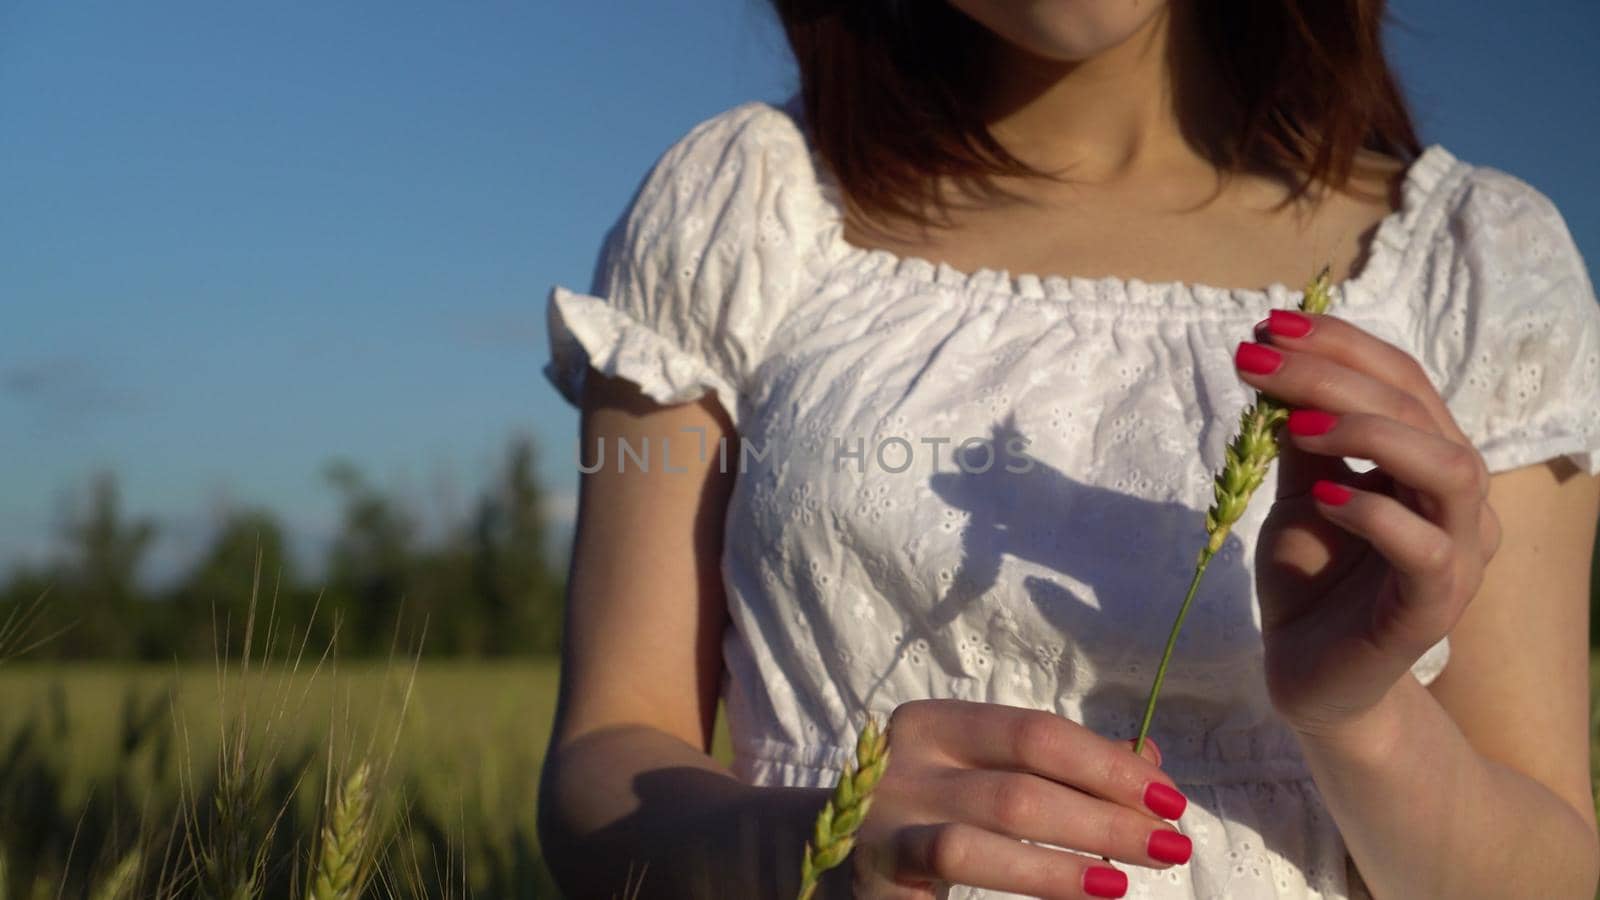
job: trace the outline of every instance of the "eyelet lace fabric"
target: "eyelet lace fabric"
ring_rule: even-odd
[[[883,716],[908,699],[948,697],[1050,710],[1110,737],[1131,739],[1191,568],[1225,446],[1252,392],[1234,373],[1231,350],[1271,308],[1294,307],[1299,292],[1279,283],[1260,289],[957,269],[845,243],[838,202],[794,101],[743,104],[700,123],[661,156],[606,239],[588,293],[555,286],[548,303],[549,381],[575,404],[589,367],[634,381],[658,403],[686,402],[711,392],[739,432],[725,458],[741,467],[727,511],[722,571],[731,623],[722,642],[725,699],[738,776],[758,785],[833,786],[867,712]],[[1379,224],[1361,271],[1338,287],[1333,313],[1413,354],[1494,472],[1566,455],[1587,473],[1600,472],[1600,305],[1564,220],[1548,198],[1511,174],[1462,161],[1434,143],[1406,171],[1401,206]],[[1276,481],[1276,466],[1208,572],[1182,629],[1150,732],[1190,805],[1175,826],[1194,840],[1192,861],[1163,871],[1128,865],[1130,898],[1341,898],[1366,896],[1292,734],[1273,713],[1265,688],[1252,554]],[[1449,661],[1445,638],[1412,667],[1427,684]],[[993,900],[1013,895],[955,885],[947,896]]]

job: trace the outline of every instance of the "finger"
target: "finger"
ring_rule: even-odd
[[[1335,415],[1316,409],[1291,410],[1287,425],[1292,445],[1314,454],[1371,459],[1397,481],[1419,491],[1427,502],[1423,513],[1459,540],[1478,541],[1481,511],[1489,487],[1475,450],[1436,433],[1419,431],[1394,419],[1365,413]]]
[[[1423,430],[1437,430],[1429,413],[1419,401],[1396,388],[1363,373],[1316,354],[1277,349],[1249,342],[1240,342],[1235,353],[1235,363],[1240,379],[1288,407],[1311,407],[1335,413],[1370,412],[1388,416]],[[1276,493],[1280,497],[1297,496],[1308,491],[1317,479],[1338,480],[1343,476],[1331,463],[1314,462],[1305,456],[1291,456],[1280,463]]]
[[[1347,483],[1357,474],[1341,456],[1328,456],[1309,452],[1292,441],[1285,425],[1280,425],[1277,431],[1279,454],[1275,497],[1280,499],[1305,495],[1316,481],[1323,480]]]
[[[896,874],[903,866],[901,857],[905,854],[895,841],[883,842],[874,841],[857,844],[848,856],[851,880],[847,896],[865,898],[869,900],[934,900],[942,885],[933,877]],[[828,888],[826,872],[818,887]]]
[[[968,822],[997,833],[1153,868],[1164,868],[1187,862],[1192,849],[1189,839],[1152,814],[1135,811],[1029,773],[990,769],[950,769],[950,787],[941,791],[934,815]]]
[[[1122,897],[1127,890],[1127,876],[1114,868],[1075,853],[1027,844],[967,823],[949,822],[901,828],[896,835],[897,877],[934,879],[967,886],[1044,898],[1071,900],[1093,897]]]
[[[1463,442],[1469,443],[1419,361],[1404,349],[1336,316],[1284,310],[1271,310],[1262,330],[1270,335],[1272,343],[1278,348],[1314,353],[1379,380],[1419,400],[1425,408],[1439,431]]]
[[[1146,758],[1130,753],[1126,742],[1108,739],[1065,717],[1043,710],[946,698],[908,701],[897,706],[891,715],[890,740],[940,748],[953,762],[975,768],[1002,769],[1029,772],[1136,810],[1149,810],[1164,818],[1178,818],[1187,802],[1169,776]]]
[[[1346,481],[1354,473],[1343,459],[1336,459],[1305,453],[1292,445],[1282,425],[1276,429],[1275,435],[1279,448],[1274,497],[1281,499],[1304,495],[1316,480]],[[1256,322],[1253,331],[1254,341],[1259,344],[1273,344],[1273,336],[1269,328],[1269,318]]]
[[[849,896],[863,900],[934,900],[939,896],[940,884],[930,880],[918,887],[893,881],[881,876],[868,875],[851,881]]]
[[[1501,544],[1503,534],[1499,518],[1489,503],[1485,502],[1482,508],[1483,514],[1480,521],[1480,535],[1479,544],[1483,561],[1486,565],[1497,552]]]
[[[1144,742],[1144,746],[1140,754],[1154,764],[1160,766],[1162,762],[1162,758],[1159,748],[1153,738],[1147,735]],[[1125,742],[1131,751],[1137,741],[1137,739],[1131,739]]]
[[[1392,497],[1358,490],[1328,482],[1319,482],[1312,490],[1318,510],[1336,524],[1368,541],[1391,565],[1401,586],[1392,602],[1406,601],[1401,631],[1394,635],[1405,641],[1408,651],[1415,644],[1420,654],[1453,625],[1460,611],[1452,601],[1457,545],[1448,533]]]

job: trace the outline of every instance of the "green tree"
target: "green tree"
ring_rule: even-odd
[[[478,502],[473,525],[474,583],[487,620],[494,624],[487,650],[498,655],[556,651],[559,645],[562,619],[560,584],[548,561],[546,507],[546,493],[534,474],[538,451],[531,437],[519,436],[511,441],[502,471]]]
[[[419,569],[418,527],[412,514],[369,483],[352,463],[341,461],[330,464],[325,473],[329,482],[343,497],[342,529],[330,547],[326,575],[327,593],[333,609],[340,617],[339,653],[361,654],[388,650],[404,604],[414,601]]]
[[[307,647],[321,646],[328,638],[328,618],[318,614],[316,622],[312,622],[311,598],[300,582],[288,554],[286,534],[273,514],[260,508],[230,511],[218,527],[206,551],[170,592],[170,624],[146,636],[152,646],[145,656],[208,659],[242,648],[247,612],[253,591],[257,593],[258,618],[264,622],[269,614],[285,625],[285,633],[303,634],[309,626],[317,630]],[[260,582],[258,590],[254,581],[258,554],[260,559]]]
[[[139,644],[139,630],[153,611],[140,585],[140,570],[158,531],[150,519],[125,519],[115,474],[104,471],[92,476],[86,501],[70,513],[62,533],[65,555],[52,567],[51,618],[71,624],[67,631],[50,644],[56,653],[66,656],[131,656]]]

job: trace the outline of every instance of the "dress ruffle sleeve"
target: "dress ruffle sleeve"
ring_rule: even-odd
[[[648,397],[664,405],[687,402],[711,391],[737,427],[749,379],[799,271],[793,234],[802,225],[784,198],[785,168],[795,164],[789,120],[768,104],[752,101],[697,124],[661,155],[604,241],[588,294],[555,285],[548,298],[547,325],[550,357],[542,372],[567,401],[578,406],[589,368],[635,382]]]
[[[1588,474],[1600,473],[1600,309],[1589,272],[1560,212],[1549,198],[1518,177],[1481,165],[1465,181],[1449,224],[1456,249],[1448,262],[1448,289],[1430,315],[1424,340],[1426,361],[1452,414],[1495,473],[1565,455]]]

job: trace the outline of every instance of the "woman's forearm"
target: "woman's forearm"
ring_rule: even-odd
[[[572,897],[702,898],[707,897],[793,898],[798,890],[801,856],[813,822],[831,791],[823,788],[754,787],[744,783],[697,748],[647,725],[602,729],[566,743],[546,761],[540,788],[539,837],[548,865],[565,893]],[[838,896],[840,868],[823,881],[818,897]]]
[[[1567,802],[1536,779],[1480,755],[1444,709],[1422,684],[1408,673],[1371,713],[1331,734],[1300,735],[1300,743],[1312,773],[1364,881],[1376,900],[1424,897],[1474,898],[1532,897],[1588,899],[1594,896],[1600,850],[1586,821]]]

